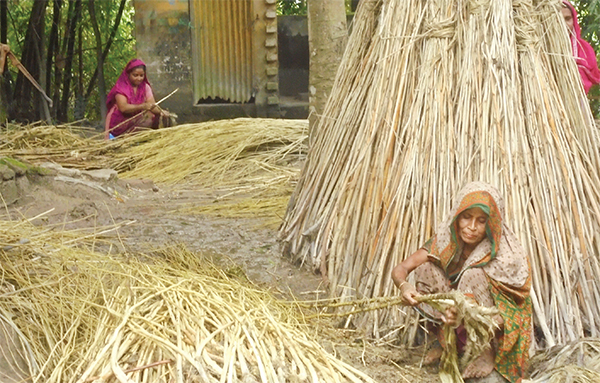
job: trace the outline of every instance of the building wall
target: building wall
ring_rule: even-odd
[[[217,0],[134,0],[137,49],[138,57],[145,61],[147,65],[148,77],[155,91],[155,98],[159,100],[178,88],[177,92],[160,105],[177,114],[179,122],[187,122],[244,116],[279,116],[279,84],[277,80],[278,71],[276,0],[252,0],[253,55],[252,59],[254,96],[255,102],[251,104],[220,104],[216,105],[204,104],[198,105],[194,98],[193,77],[192,31],[195,27],[190,15],[190,1],[219,1]]]
[[[189,10],[188,0],[134,0],[137,51],[138,57],[146,62],[148,78],[152,85],[155,93],[155,98],[159,100],[178,88],[178,91],[162,103],[161,106],[179,115],[180,119],[184,121],[193,119],[192,74],[192,60]]]
[[[279,59],[279,83],[281,96],[301,98],[303,94],[308,94],[309,78],[309,46],[307,16],[278,16],[278,23]]]
[[[279,85],[281,100],[281,105],[282,115],[288,118],[307,118],[308,112],[309,67],[310,63],[309,53],[308,22],[306,16],[278,16],[279,73]],[[347,23],[350,28],[353,15],[348,15]]]

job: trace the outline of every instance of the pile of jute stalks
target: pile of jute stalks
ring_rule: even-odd
[[[296,305],[279,300],[248,282],[236,269],[221,268],[180,247],[172,247],[149,254],[109,256],[88,250],[102,239],[65,232],[57,232],[35,228],[27,222],[1,222],[0,226],[0,264],[2,271],[0,302],[0,319],[17,331],[23,357],[34,381],[55,382],[225,382],[374,382],[371,378],[329,354],[314,340]],[[17,352],[4,347],[4,356]]]
[[[0,144],[0,156],[14,157],[34,163],[52,161],[67,167],[86,169],[106,167],[117,170],[122,178],[143,178],[150,179],[159,184],[200,187],[216,191],[218,196],[215,203],[182,207],[183,212],[239,217],[264,217],[275,227],[280,223],[293,188],[298,178],[300,164],[306,156],[307,120],[256,119],[241,118],[201,123],[187,124],[165,129],[152,130],[108,141],[101,140],[101,135],[91,129],[71,125],[49,126],[36,124],[28,126],[9,125],[8,129],[3,129]]]
[[[451,208],[455,194],[469,181],[483,181],[499,187],[506,203],[507,221],[529,254],[532,268],[535,322],[547,346],[576,340],[585,335],[600,336],[600,240],[600,177],[600,143],[581,83],[562,17],[560,0],[362,0],[354,19],[352,33],[330,98],[315,133],[299,183],[293,195],[280,234],[289,255],[320,270],[328,280],[332,296],[343,300],[398,295],[389,271],[426,242]],[[398,331],[407,345],[415,341],[417,319],[395,308],[363,315],[354,322],[379,338]]]
[[[148,178],[160,183],[175,183],[182,182],[213,187],[257,183],[273,183],[285,176],[292,177],[297,173],[295,164],[302,159],[306,150],[307,120],[257,119],[241,118],[237,119],[188,124],[157,130],[150,130],[108,141],[99,140],[100,135],[91,129],[74,126],[14,125],[2,129],[2,138],[0,142],[0,156],[17,157],[31,162],[54,161],[62,165],[86,169],[104,167],[115,169],[125,176]]]

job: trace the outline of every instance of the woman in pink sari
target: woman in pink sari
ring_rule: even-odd
[[[586,94],[593,85],[600,83],[600,71],[597,62],[595,53],[591,45],[581,37],[581,29],[578,22],[577,13],[573,5],[568,1],[563,1],[563,6],[562,13],[568,28],[572,46],[573,54],[576,58],[578,67]]]
[[[106,119],[106,138],[116,137],[126,133],[134,132],[140,128],[158,128],[161,124],[168,127],[169,119],[169,113],[158,106],[155,101],[150,83],[148,81],[146,74],[146,67],[143,61],[139,59],[134,59],[129,62],[119,77],[115,85],[108,94],[106,102],[108,112]]]

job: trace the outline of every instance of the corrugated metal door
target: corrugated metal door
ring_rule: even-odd
[[[252,81],[252,0],[190,0],[191,20],[193,24],[192,33],[194,85],[194,95],[196,101],[219,98],[231,102],[249,102],[253,96]]]

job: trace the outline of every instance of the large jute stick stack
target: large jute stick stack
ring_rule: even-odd
[[[509,226],[514,230],[530,256],[533,273],[533,297],[536,323],[548,345],[574,340],[583,335],[598,335],[600,331],[600,269],[598,258],[600,234],[600,181],[596,172],[600,165],[598,137],[570,48],[558,0],[363,0],[354,20],[353,31],[329,101],[313,139],[301,178],[291,199],[280,234],[288,254],[321,270],[329,283],[331,295],[345,300],[397,294],[390,277],[391,268],[420,247],[433,233],[435,227],[449,212],[453,197],[466,182],[480,180],[498,186],[506,201]],[[417,326],[414,316],[397,308],[365,314],[355,321],[378,338],[399,331],[407,342],[413,341]]]

